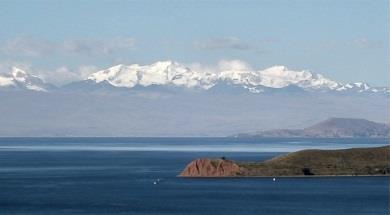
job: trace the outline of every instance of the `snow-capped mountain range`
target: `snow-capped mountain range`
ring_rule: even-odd
[[[7,90],[25,90],[38,91],[47,92],[55,88],[54,85],[49,84],[44,82],[43,80],[38,77],[34,75],[29,74],[25,71],[15,67],[12,67],[11,72],[8,74],[0,74],[0,89]]]
[[[305,70],[301,71],[294,71],[282,66],[275,66],[262,70],[255,70],[244,67],[239,67],[223,69],[216,69],[219,71],[199,70],[195,70],[173,61],[160,61],[150,65],[140,65],[136,64],[128,65],[117,65],[104,70],[98,71],[92,74],[85,80],[70,84],[81,88],[85,84],[89,85],[94,84],[97,88],[101,85],[108,85],[113,88],[126,88],[130,89],[139,86],[145,87],[154,86],[172,86],[200,90],[208,90],[219,85],[221,83],[226,83],[233,86],[245,88],[252,93],[261,93],[270,90],[286,89],[290,87],[298,88],[305,91],[336,92],[358,92],[381,93],[390,93],[390,88],[386,87],[372,87],[365,83],[360,82],[344,84],[327,78],[320,74],[313,73]],[[0,75],[0,89],[21,89],[39,91],[49,91],[55,88],[53,85],[44,82],[38,77],[30,74],[20,69],[13,67],[10,74]]]

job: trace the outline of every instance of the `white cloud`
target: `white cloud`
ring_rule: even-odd
[[[0,49],[4,54],[9,55],[23,56],[34,57],[38,57],[43,55],[47,55],[53,53],[55,45],[51,42],[43,40],[38,40],[31,37],[17,37],[12,39],[5,41],[2,45]]]
[[[76,40],[64,41],[62,47],[65,52],[67,52],[84,55],[100,55],[111,54],[120,51],[131,49],[135,48],[136,41],[134,38],[119,37],[108,40],[100,40],[80,39]]]
[[[134,48],[136,44],[136,39],[129,37],[117,37],[109,39],[104,40],[86,39],[78,39],[66,40],[57,42],[34,38],[27,36],[22,37],[17,37],[6,41],[0,45],[0,50],[3,54],[7,55],[16,56],[21,56],[36,57],[47,56],[55,54],[72,54],[87,55],[91,56],[112,54],[117,52],[129,50]]]
[[[198,63],[188,63],[190,64],[185,64],[185,66],[189,68],[193,71],[197,73],[215,73],[217,72],[217,68],[214,66],[205,65]]]
[[[99,70],[96,66],[92,65],[83,65],[78,68],[78,74],[79,74],[81,79],[85,79],[90,75],[95,72]]]
[[[68,68],[64,66],[65,67],[60,67],[54,70],[46,71],[40,71],[40,76],[47,82],[52,83],[58,85],[69,82],[75,81],[80,79],[80,77],[78,73],[74,71],[73,71]]]
[[[4,62],[0,62],[0,74],[9,74],[11,72],[11,68],[14,67],[20,68],[20,69],[28,71],[32,69],[32,65],[28,63],[24,62],[18,62],[2,61]],[[33,72],[32,74],[34,74]]]
[[[52,70],[35,70],[31,73],[35,73],[40,77],[46,82],[51,83],[57,85],[61,85],[76,81],[84,80],[89,75],[94,72],[98,71],[98,68],[92,65],[82,65],[75,69],[71,69],[65,66],[60,67]]]
[[[241,60],[223,60],[219,62],[218,66],[220,71],[248,71],[252,70],[251,66],[247,63]]]
[[[255,47],[242,41],[238,38],[234,37],[222,37],[218,38],[213,38],[203,41],[198,41],[194,43],[194,46],[199,49],[210,50],[233,49],[231,50],[247,50],[255,48]]]
[[[246,62],[241,60],[235,59],[226,59],[224,60],[220,60],[217,64],[209,65],[202,64],[198,63],[189,63],[184,65],[191,69],[193,72],[211,73],[219,73],[225,71],[251,71],[254,69]]]
[[[367,49],[380,47],[380,42],[377,42],[369,40],[368,38],[362,37],[363,38],[358,38],[354,40],[353,40],[352,44],[357,47],[363,49]]]

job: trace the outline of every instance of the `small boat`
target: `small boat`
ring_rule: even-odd
[[[152,183],[155,185],[156,185],[160,183],[160,179],[158,178],[157,180]]]

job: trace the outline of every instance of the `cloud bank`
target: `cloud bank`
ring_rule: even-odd
[[[0,52],[7,56],[16,56],[39,57],[43,57],[55,54],[65,55],[66,54],[73,54],[91,56],[113,54],[117,52],[134,49],[136,45],[136,39],[129,37],[117,37],[109,39],[76,39],[60,41],[61,42],[34,38],[29,36],[22,36],[7,40],[4,43],[0,44]]]
[[[238,38],[234,37],[220,37],[218,38],[213,38],[202,41],[196,41],[194,44],[195,48],[201,49],[204,50],[219,50],[223,49],[240,50],[247,50],[254,49],[255,47],[242,41]]]

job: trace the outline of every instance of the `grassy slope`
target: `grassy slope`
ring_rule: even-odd
[[[249,176],[288,176],[311,175],[390,175],[390,146],[383,146],[385,147],[367,148],[360,148],[340,150],[304,150],[273,158],[273,159],[263,162],[256,162],[252,163],[246,162],[237,163],[243,168],[242,175]]]

